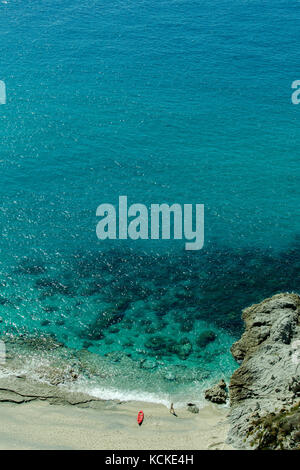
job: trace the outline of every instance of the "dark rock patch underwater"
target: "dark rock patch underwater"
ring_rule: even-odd
[[[198,363],[216,366],[215,357],[224,358],[228,353],[228,343],[240,335],[242,327],[240,312],[243,308],[281,291],[299,291],[300,239],[296,238],[292,246],[283,252],[251,248],[235,250],[223,247],[211,246],[199,252],[189,252],[158,254],[119,249],[93,253],[82,251],[65,258],[47,255],[47,259],[27,256],[18,261],[0,287],[0,315],[3,321],[0,326],[2,332],[13,331],[49,334],[68,347],[87,348],[103,356],[118,351],[138,362],[150,357],[159,363],[180,363],[187,367]]]

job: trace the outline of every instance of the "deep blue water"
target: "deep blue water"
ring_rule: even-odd
[[[100,355],[122,353],[137,365],[150,360],[149,374],[174,368],[181,377],[189,370],[201,369],[208,381],[216,375],[229,374],[235,366],[228,349],[241,332],[241,309],[276,292],[299,289],[299,180],[300,108],[291,104],[291,82],[300,78],[298,37],[300,13],[300,1],[225,0],[135,0],[109,1],[8,0],[0,3],[0,79],[6,82],[8,103],[0,108],[0,192],[1,262],[0,311],[2,332],[51,335],[68,347],[86,349]],[[205,248],[196,254],[183,251],[183,242],[100,242],[96,237],[96,207],[103,202],[117,203],[119,195],[127,195],[130,203],[205,203]],[[175,395],[179,381],[166,379],[165,392]],[[203,331],[213,332],[216,338],[206,345],[198,338]],[[201,388],[201,380],[194,380],[194,385]],[[155,384],[150,392],[159,393]]]

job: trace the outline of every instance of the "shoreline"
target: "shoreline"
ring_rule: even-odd
[[[166,405],[140,401],[127,401],[105,400],[83,393],[71,391],[66,387],[33,380],[25,376],[10,375],[0,378],[0,418],[2,425],[0,431],[0,450],[27,449],[59,449],[138,450],[214,450],[233,449],[226,443],[229,426],[227,416],[230,409],[209,403],[195,414],[184,408],[175,408],[177,417],[173,416]],[[142,409],[146,418],[140,427],[137,423],[137,414]]]
[[[173,401],[175,407],[185,407],[188,402],[194,402],[199,408],[205,406],[204,391],[219,381],[219,373],[203,369],[203,367],[185,368],[181,365],[174,366],[160,365],[155,369],[144,366],[148,359],[144,359],[143,363],[137,362],[123,354],[117,354],[107,357],[98,355],[86,350],[77,350],[68,348],[48,337],[13,337],[3,336],[2,339],[6,346],[6,361],[0,365],[0,384],[4,383],[4,389],[11,381],[15,391],[27,394],[27,388],[36,389],[45,394],[48,387],[52,394],[62,396],[69,393],[85,395],[107,401],[119,401],[126,402],[137,401],[161,404],[169,408]],[[223,378],[229,382],[231,374],[224,374]]]

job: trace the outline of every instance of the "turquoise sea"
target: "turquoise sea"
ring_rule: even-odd
[[[89,365],[100,358],[102,374],[81,372],[77,386],[105,398],[136,398],[163,402],[201,399],[201,390],[221,376],[228,377],[237,366],[230,354],[230,345],[242,334],[241,309],[281,291],[299,291],[300,245],[299,186],[300,106],[291,105],[291,83],[300,78],[298,37],[300,14],[299,0],[113,0],[104,3],[99,0],[0,0],[0,78],[7,86],[7,105],[0,105],[0,334],[23,338],[46,338],[59,342],[70,355],[84,354]],[[127,195],[129,203],[205,204],[205,246],[200,252],[186,252],[183,241],[99,241],[96,236],[96,207],[102,203],[117,204],[119,195]],[[23,368],[28,375],[49,358],[46,351],[35,356],[35,349],[23,360]]]

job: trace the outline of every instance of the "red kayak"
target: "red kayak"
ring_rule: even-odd
[[[139,412],[137,417],[137,421],[140,426],[143,422],[144,418],[144,414],[142,410],[140,411]]]

